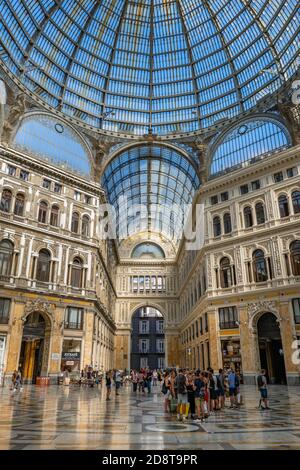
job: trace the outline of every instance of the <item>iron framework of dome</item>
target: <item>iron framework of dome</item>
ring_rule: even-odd
[[[296,73],[300,36],[300,17],[298,0],[129,0],[2,0],[1,19],[0,59],[4,70],[11,73],[19,84],[52,108],[97,130],[141,135],[149,132],[160,135],[196,131],[208,128],[221,119],[234,117],[252,109],[259,99],[277,90]]]

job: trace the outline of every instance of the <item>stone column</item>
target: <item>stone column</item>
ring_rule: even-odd
[[[83,356],[84,360],[83,362],[83,366],[90,365],[92,361],[92,352],[93,332],[94,316],[94,312],[90,310],[86,310],[85,321],[84,342],[84,347]]]
[[[240,329],[240,342],[242,362],[242,367],[244,382],[246,384],[256,384],[256,377],[258,372],[260,368],[260,362],[258,346],[258,340],[257,335],[255,331],[249,328],[248,310],[246,306],[238,308],[239,313]]]
[[[285,302],[281,301],[279,304],[280,326],[282,343],[286,373],[287,383],[289,385],[300,385],[300,370],[299,365],[293,363],[292,358],[293,353],[292,344],[296,337],[296,334],[293,316],[291,309],[290,302]]]
[[[63,340],[64,311],[64,307],[56,307],[54,314],[53,325],[50,345],[49,370],[50,383],[57,384],[57,378],[60,372],[61,366],[61,359]]]
[[[174,330],[166,329],[165,334],[165,347],[166,367],[176,366],[181,365],[182,360],[179,356],[179,335],[177,330]]]
[[[128,329],[123,329],[119,332],[117,332],[117,334],[115,338],[115,351],[114,364],[117,369],[128,369],[128,361],[130,354],[129,347],[129,343],[131,331],[128,327]]]
[[[22,340],[24,321],[24,312],[25,304],[19,303],[15,301],[13,311],[11,315],[12,319],[12,322],[9,328],[9,335],[7,360],[6,373],[6,377],[11,377],[14,371],[14,370],[18,369],[19,363],[19,358]]]
[[[208,311],[208,325],[209,337],[210,359],[210,365],[215,371],[222,367],[222,358],[220,340],[218,332],[219,331],[218,327],[217,316],[218,314],[217,309],[213,309],[210,311]]]

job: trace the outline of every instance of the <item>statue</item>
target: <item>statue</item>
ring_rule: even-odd
[[[16,96],[15,103],[9,106],[9,112],[7,118],[4,123],[3,126],[1,138],[1,142],[6,145],[10,145],[9,144],[11,140],[12,134],[17,125],[19,121],[21,116],[25,113],[26,108],[25,99],[25,95],[22,93]]]

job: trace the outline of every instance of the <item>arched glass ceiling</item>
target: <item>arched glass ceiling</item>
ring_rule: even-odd
[[[106,191],[109,203],[115,207],[117,218],[117,235],[121,238],[143,231],[152,231],[161,232],[176,243],[181,236],[183,227],[182,222],[183,215],[186,211],[186,206],[192,202],[194,193],[199,185],[199,180],[194,167],[183,155],[171,148],[157,145],[140,145],[124,151],[111,161],[105,170],[102,180],[102,185]],[[124,196],[127,200],[119,201]]]
[[[276,90],[295,73],[297,67],[296,58],[299,53],[300,31],[299,0],[64,0],[2,0],[0,9],[1,15],[0,57],[2,62],[24,86],[52,107],[97,129],[143,135],[151,128],[153,132],[162,135],[177,132],[184,132],[207,128],[218,120],[235,116],[254,107],[259,99]]]
[[[216,149],[212,155],[210,173],[215,176],[223,172],[232,170],[239,167],[245,162],[257,161],[258,157],[262,157],[269,153],[285,148],[291,145],[291,138],[286,128],[280,123],[275,121],[262,118],[247,120],[236,126],[230,131],[225,136],[221,143],[216,144]]]

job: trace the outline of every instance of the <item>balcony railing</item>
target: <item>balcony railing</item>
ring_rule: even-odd
[[[220,322],[219,325],[220,329],[235,329],[239,328],[239,325],[237,321],[227,321],[223,322]]]
[[[71,329],[82,330],[83,328],[83,324],[81,323],[73,322],[69,322],[65,321],[64,326],[65,329]]]

